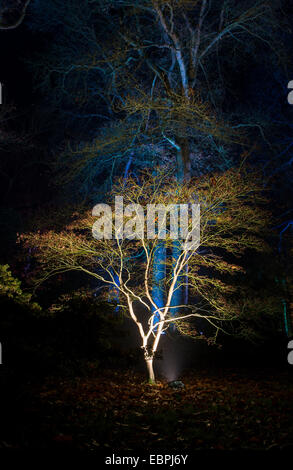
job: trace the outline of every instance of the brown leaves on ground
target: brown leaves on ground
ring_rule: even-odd
[[[182,377],[186,389],[178,391],[171,389],[165,381],[160,381],[154,385],[147,384],[143,376],[128,372],[102,371],[98,378],[80,378],[61,380],[50,378],[41,386],[29,391],[28,402],[17,434],[26,436],[26,442],[14,442],[13,447],[70,447],[87,450],[110,450],[116,451],[144,450],[148,449],[153,451],[172,450],[190,451],[212,449],[259,449],[286,448],[293,445],[292,401],[293,383],[288,372],[278,373],[274,371],[236,372],[223,370],[215,372],[207,371],[193,371]]]

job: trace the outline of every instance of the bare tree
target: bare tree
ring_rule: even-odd
[[[99,225],[112,234],[112,224],[115,229],[112,239],[95,239],[92,235],[93,224],[98,220],[90,213],[75,213],[70,223],[61,230],[44,230],[20,236],[27,246],[39,246],[36,255],[39,260],[38,282],[42,282],[53,275],[73,271],[86,273],[105,286],[112,286],[119,291],[122,310],[136,325],[140,338],[140,345],[143,350],[150,381],[155,381],[153,363],[162,333],[175,322],[180,333],[197,335],[196,326],[189,323],[190,319],[202,319],[212,330],[210,337],[216,338],[219,331],[224,331],[237,322],[241,324],[247,298],[242,298],[239,290],[231,285],[229,276],[241,271],[241,266],[233,261],[248,249],[266,250],[263,234],[267,221],[267,214],[257,206],[263,202],[256,176],[232,170],[225,174],[191,180],[190,185],[182,185],[170,175],[159,171],[156,175],[146,174],[138,180],[129,178],[125,186],[122,180],[113,187],[110,200],[116,196],[123,197],[125,206],[124,215],[120,221],[105,209]],[[136,215],[148,204],[181,204],[186,201],[199,204],[201,209],[200,230],[200,242],[187,243],[192,232],[192,219],[188,218],[189,229],[180,240],[180,254],[175,260],[165,261],[165,302],[163,306],[158,306],[152,292],[152,274],[154,267],[155,253],[161,241],[157,231],[154,237],[147,237],[146,224],[142,226]],[[173,305],[172,300],[177,289],[187,282],[190,289],[192,301],[189,305]],[[171,220],[166,223],[166,247],[170,249],[174,241]],[[189,267],[186,278],[181,276],[188,261]],[[121,238],[131,226],[132,236]],[[103,214],[94,212],[95,217]],[[251,317],[251,305],[248,312]]]
[[[89,2],[53,0],[50,4],[43,2],[31,21],[39,22],[39,27],[53,31],[58,28],[55,41],[46,55],[34,60],[34,66],[38,71],[38,86],[43,86],[47,93],[50,86],[59,112],[66,114],[68,125],[90,136],[84,145],[69,148],[62,156],[71,175],[81,174],[83,169],[90,168],[86,173],[90,180],[105,165],[111,169],[109,178],[129,162],[129,154],[134,152],[136,158],[132,158],[132,166],[138,165],[155,146],[176,166],[178,179],[188,181],[191,176],[191,166],[197,169],[201,166],[202,152],[205,158],[213,150],[214,165],[230,166],[225,156],[229,145],[245,141],[239,131],[245,129],[245,123],[236,122],[222,111],[225,98],[226,82],[223,70],[226,64],[233,62],[237,67],[237,57],[241,57],[242,48],[249,47],[252,52],[259,42],[269,50],[274,50],[271,24],[279,2],[251,0],[240,2],[233,0],[173,0],[167,1],[139,0],[99,1]],[[71,166],[73,154],[78,160],[78,165]],[[153,151],[152,159],[158,158],[158,151]],[[99,158],[99,165],[94,164]]]
[[[62,0],[55,0],[38,12],[40,27],[45,24],[50,32],[58,27],[55,42],[46,56],[35,61],[35,66],[42,74],[37,74],[39,83],[46,91],[54,82],[53,95],[59,113],[63,113],[65,121],[74,136],[58,160],[59,167],[63,169],[60,180],[62,184],[78,180],[79,190],[85,198],[91,198],[92,188],[97,195],[97,186],[101,193],[110,186],[116,173],[136,171],[141,166],[165,165],[176,169],[178,181],[189,181],[192,173],[199,174],[217,168],[226,169],[232,164],[228,151],[234,143],[246,143],[242,133],[244,127],[222,112],[226,86],[223,71],[225,61],[234,60],[249,42],[251,50],[255,43],[264,43],[269,50],[272,46],[268,33],[274,9],[270,0],[263,2],[252,0],[242,3],[232,0],[184,0],[176,1],[131,0],[82,2],[73,0],[65,4]],[[162,292],[158,286],[159,270],[154,279],[154,287],[162,301]],[[158,266],[166,254],[162,244],[162,250],[157,250]],[[103,187],[96,183],[101,173],[106,174]],[[86,135],[85,142],[80,143],[80,135]],[[60,19],[66,18],[66,23],[61,25]],[[174,245],[174,253],[180,250]]]

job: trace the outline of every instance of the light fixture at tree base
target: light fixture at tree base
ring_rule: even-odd
[[[184,389],[185,387],[184,383],[182,381],[174,380],[170,382],[168,382],[168,386],[173,389],[177,390]]]

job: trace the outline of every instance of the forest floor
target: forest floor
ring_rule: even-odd
[[[26,385],[11,407],[8,403],[5,424],[5,435],[0,436],[0,447],[23,449],[68,449],[122,452],[144,451],[151,448],[152,453],[166,451],[178,452],[215,449],[222,450],[246,450],[293,449],[293,383],[291,370],[279,371],[218,370],[189,371],[180,378],[185,384],[185,389],[178,391],[172,390],[164,379],[153,386],[147,383],[144,376],[133,372],[119,372],[111,370],[101,370],[100,375],[88,378],[80,377],[68,379],[47,378],[43,383],[31,383]]]

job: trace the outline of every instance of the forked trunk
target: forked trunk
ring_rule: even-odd
[[[148,372],[149,382],[151,383],[155,383],[155,378],[153,366],[153,358],[149,358],[151,359],[146,359],[146,363]]]

